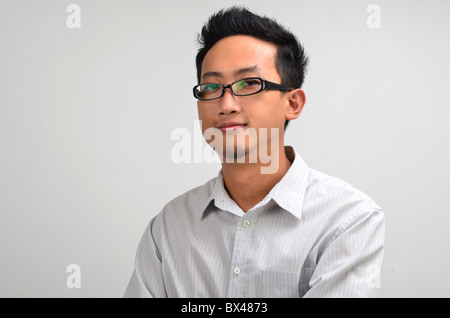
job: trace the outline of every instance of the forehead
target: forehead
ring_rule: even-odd
[[[205,57],[202,64],[202,76],[206,73],[215,73],[220,74],[224,77],[232,77],[236,71],[256,66],[261,76],[273,76],[277,75],[275,60],[277,49],[275,45],[265,41],[260,40],[250,36],[238,35],[224,38],[216,43],[208,52]]]

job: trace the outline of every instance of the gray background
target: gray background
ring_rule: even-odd
[[[169,200],[215,176],[220,168],[217,164],[174,164],[171,158],[172,131],[182,126],[193,132],[197,111],[190,89],[195,83],[196,34],[210,14],[237,1],[9,1],[0,1],[0,297],[121,297],[131,276],[137,244],[147,224]],[[450,187],[449,116],[450,1],[364,1],[360,0],[322,1],[245,1],[245,5],[258,13],[274,17],[298,35],[310,56],[310,65],[304,88],[308,99],[303,114],[288,130],[287,143],[296,147],[310,167],[348,181],[376,200],[386,213],[387,231],[385,261],[382,273],[382,297],[450,297],[450,223],[448,191]],[[81,29],[68,29],[66,6],[76,2],[81,8]],[[381,29],[367,28],[367,6],[372,2],[381,6]],[[66,268],[70,263],[81,266],[81,289],[68,289]]]

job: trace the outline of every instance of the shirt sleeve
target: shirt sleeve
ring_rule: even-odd
[[[135,261],[135,268],[132,275],[124,296],[126,298],[142,298],[167,297],[163,282],[161,257],[154,238],[153,227],[157,217],[155,217],[146,229],[138,246]]]
[[[380,286],[380,276],[383,259],[385,230],[384,215],[382,210],[374,210],[369,212],[362,212],[350,217],[339,227],[326,245],[319,254],[318,261],[310,280],[309,289],[304,298],[368,298],[377,297]]]

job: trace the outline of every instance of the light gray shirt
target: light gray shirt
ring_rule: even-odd
[[[384,243],[384,218],[382,209],[369,197],[346,182],[309,168],[296,151],[291,147],[285,147],[285,152],[292,164],[283,178],[262,201],[245,213],[228,194],[224,187],[222,173],[203,185],[187,192],[169,202],[147,227],[137,249],[134,271],[124,297],[365,297],[375,297],[380,286],[380,273],[383,259]]]

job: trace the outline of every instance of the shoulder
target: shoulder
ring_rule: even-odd
[[[157,223],[165,223],[170,222],[171,224],[180,223],[184,223],[189,220],[200,219],[202,214],[212,199],[212,195],[217,177],[212,179],[211,179],[204,184],[175,197],[166,204],[156,218]]]
[[[322,248],[328,245],[340,235],[352,229],[352,233],[372,233],[376,231],[384,232],[384,213],[381,207],[369,196],[351,184],[337,177],[331,176],[315,170],[310,169],[308,181],[308,186],[305,194],[304,211],[304,216],[312,221],[321,234],[323,241]]]
[[[202,206],[208,204],[211,198],[217,177],[212,179],[211,179],[204,184],[188,191],[176,197],[167,203],[163,209],[163,213],[164,212],[175,209],[181,209],[185,211],[189,210],[207,208]]]
[[[176,197],[168,202],[158,214],[154,217],[149,225],[148,230],[155,242],[156,246],[163,249],[167,244],[172,245],[177,245],[184,241],[193,234],[201,223],[202,215],[204,211],[211,201],[214,187],[217,178],[213,178],[204,184],[188,191]]]
[[[366,210],[382,210],[381,208],[371,197],[348,182],[341,179],[310,168],[307,192],[311,199],[315,198],[319,200],[325,201],[338,207],[342,206],[353,207]]]
[[[337,177],[331,176],[315,170],[310,169],[308,181],[308,186],[305,194],[304,211],[304,215],[319,221],[325,230],[330,232],[341,231],[362,223],[370,223],[370,226],[384,226],[384,213],[381,207],[369,196],[351,184]]]

